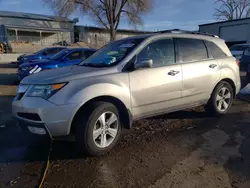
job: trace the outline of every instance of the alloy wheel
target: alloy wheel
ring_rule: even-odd
[[[216,105],[218,110],[222,112],[226,111],[228,108],[230,104],[232,95],[231,94],[230,90],[228,88],[224,87],[222,87],[219,91],[216,97]]]
[[[117,117],[115,113],[111,112],[103,112],[97,120],[94,126],[93,133],[93,139],[96,146],[100,148],[105,148],[107,147],[113,142],[117,135],[118,131],[118,126],[119,122]]]

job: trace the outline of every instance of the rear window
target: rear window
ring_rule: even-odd
[[[205,45],[203,41],[198,39],[178,38],[177,41],[177,42],[179,50],[179,54],[180,60],[184,61],[182,62],[197,61],[207,59],[208,57],[207,51]]]
[[[62,50],[60,49],[62,48],[49,48],[51,49],[47,49],[46,53],[47,51],[47,54],[54,54]]]
[[[214,59],[215,58],[222,58],[228,56],[220,49],[222,48],[220,48],[214,43],[209,41],[205,41],[205,42],[211,53]]]
[[[244,51],[247,47],[248,49],[248,45],[235,45],[237,46],[232,46],[230,49],[230,51]]]

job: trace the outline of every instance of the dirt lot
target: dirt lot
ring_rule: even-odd
[[[250,188],[250,131],[249,122],[250,107],[247,102],[236,99],[232,108],[227,116],[220,118],[209,117],[201,107],[135,122],[131,131],[124,131],[123,136],[117,147],[107,156],[87,158],[78,154],[73,142],[58,141],[54,142],[51,155],[50,166],[43,187],[132,187],[148,187],[201,188],[229,187]],[[48,152],[48,144],[38,144],[33,147],[28,147],[25,141],[26,135],[22,134],[19,126],[11,117],[11,102],[15,94],[16,74],[16,69],[14,65],[0,64],[0,187],[35,187],[39,183]]]

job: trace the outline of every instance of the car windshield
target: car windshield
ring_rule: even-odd
[[[128,38],[130,39],[124,39],[117,41],[112,42],[102,48],[87,59],[83,61],[80,65],[82,66],[101,67],[106,67],[113,66],[117,64],[125,58],[126,56],[127,55],[141,43],[145,38],[138,38],[134,39]]]
[[[69,53],[69,50],[64,50],[60,51],[59,53],[57,53],[48,59],[53,60],[59,60]]]
[[[230,49],[230,51],[243,51],[249,46],[245,45],[239,45],[237,46],[232,46]]]

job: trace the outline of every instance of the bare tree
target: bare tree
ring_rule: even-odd
[[[50,4],[57,12],[61,16],[67,16],[77,10],[81,11],[90,18],[94,20],[98,24],[106,28],[109,32],[110,36],[110,41],[115,40],[116,36],[116,32],[121,21],[122,18],[127,21],[134,26],[142,24],[141,16],[148,11],[149,11],[152,6],[152,0],[44,0],[45,2]]]
[[[250,0],[216,0],[217,1],[215,3],[219,4],[219,8],[216,8],[214,16],[219,20],[231,20],[236,19],[245,18],[250,16]]]

